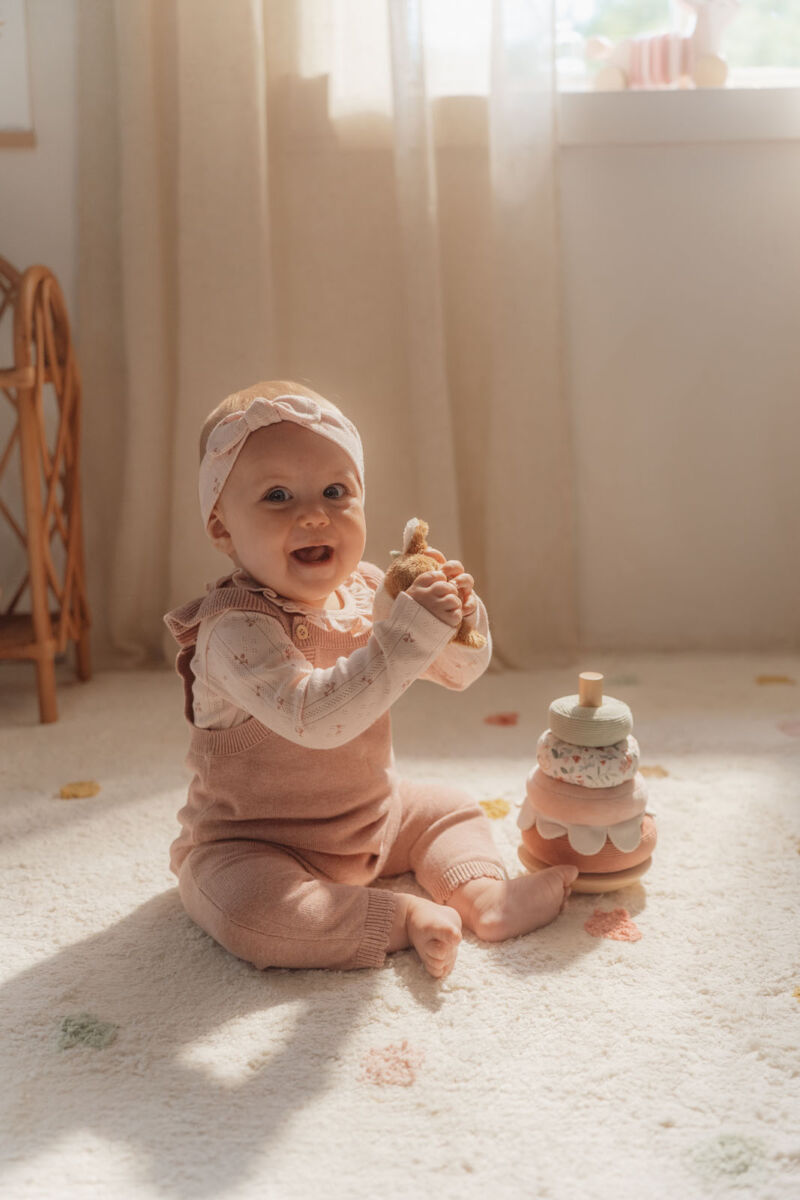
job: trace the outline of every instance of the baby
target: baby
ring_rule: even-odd
[[[214,545],[230,558],[234,569],[164,619],[180,647],[177,662],[192,736],[187,761],[193,776],[170,857],[184,906],[194,921],[229,951],[258,967],[349,969],[382,965],[387,954],[413,945],[430,975],[442,979],[453,968],[464,925],[483,940],[498,941],[534,930],[559,915],[578,870],[563,866],[508,880],[484,811],[465,793],[448,785],[407,782],[396,774],[388,709],[420,677],[460,691],[484,673],[492,651],[486,611],[461,563],[429,549],[441,569],[423,574],[391,603],[382,591],[385,613],[372,612],[383,571],[362,560],[366,540],[363,451],[357,429],[336,407],[307,387],[281,380],[259,384],[226,398],[207,418],[201,437],[199,487],[202,518]],[[369,885],[411,871],[431,899]],[[481,650],[451,643],[462,617],[487,638]]]

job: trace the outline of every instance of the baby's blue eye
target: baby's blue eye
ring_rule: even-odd
[[[264,499],[273,502],[280,502],[288,498],[289,493],[283,488],[273,488],[265,495]]]
[[[337,483],[327,486],[323,494],[327,496],[333,491],[335,493],[338,489],[338,494],[328,497],[331,498],[338,499],[347,494],[347,490],[345,486]]]

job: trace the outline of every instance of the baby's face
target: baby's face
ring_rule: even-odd
[[[347,579],[363,556],[366,532],[361,490],[353,464],[347,454],[335,443],[295,423],[285,421],[258,429],[249,436],[225,484],[217,506],[219,522],[212,521],[210,528],[217,544],[258,581],[286,597],[317,607],[335,606],[334,589]]]

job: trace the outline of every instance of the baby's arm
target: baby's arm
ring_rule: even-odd
[[[204,653],[198,666],[208,685],[282,737],[313,749],[332,748],[346,743],[373,724],[433,662],[453,634],[452,626],[438,619],[410,597],[401,594],[387,620],[376,622],[368,643],[328,668],[314,668],[287,636],[279,623],[271,617],[233,610],[218,618],[204,645]]]
[[[471,598],[475,603],[475,629],[485,637],[487,643],[480,649],[475,649],[450,641],[419,678],[434,682],[453,690],[464,690],[485,672],[489,665],[492,654],[492,644],[486,608],[477,593],[471,592]]]

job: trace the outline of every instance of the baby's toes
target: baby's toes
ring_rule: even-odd
[[[425,945],[423,957],[429,969],[442,966],[445,962],[448,956],[448,950],[444,942],[437,940],[433,940]]]
[[[457,946],[462,939],[462,930],[463,926],[461,917],[457,910],[447,905],[442,905],[439,911],[439,920],[436,932],[436,938]]]
[[[572,884],[578,876],[579,872],[578,868],[573,865],[560,865],[553,868],[560,877],[566,894],[568,895],[571,889]]]
[[[454,954],[455,950],[455,943],[451,940],[446,940],[439,938],[434,938],[426,945],[426,953],[431,960],[438,961],[443,961]]]
[[[578,868],[572,865],[562,865],[555,868],[560,877],[563,888],[563,895],[559,911],[562,912],[572,891],[572,885],[579,873]]]
[[[435,939],[426,945],[423,957],[424,964],[429,973],[437,978],[443,978],[452,970],[457,954],[457,943],[452,942],[447,943],[439,939]]]
[[[579,873],[577,866],[566,864],[561,864],[554,868],[566,884],[572,883]]]

